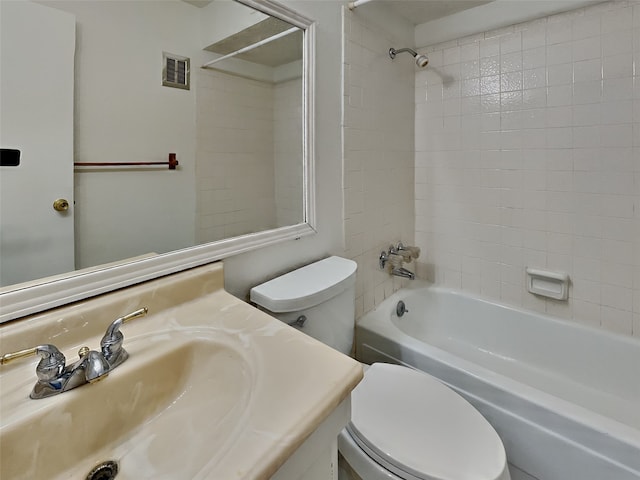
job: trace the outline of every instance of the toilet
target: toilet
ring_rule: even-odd
[[[340,479],[375,480],[510,480],[504,447],[493,427],[463,398],[432,376],[403,366],[380,363],[365,367],[364,379],[352,392],[352,419],[338,437],[339,452],[347,465],[340,465]],[[298,269],[253,288],[250,293],[251,302],[284,322],[347,355],[351,352],[355,325],[355,280],[357,265],[354,261],[333,256]]]

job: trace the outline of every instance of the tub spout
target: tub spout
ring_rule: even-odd
[[[410,280],[414,280],[416,275],[412,272],[403,267],[398,267],[400,268],[393,268],[391,272],[392,275],[410,279]]]

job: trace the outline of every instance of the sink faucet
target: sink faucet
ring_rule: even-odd
[[[16,360],[38,354],[41,358],[36,367],[36,375],[38,379],[30,395],[31,399],[39,399],[56,395],[88,383],[93,383],[105,378],[114,369],[128,358],[128,354],[122,347],[124,338],[119,329],[123,323],[146,314],[149,309],[145,307],[117,319],[109,326],[101,342],[101,351],[94,351],[85,346],[78,351],[79,360],[70,365],[66,365],[66,358],[55,345],[45,344],[0,356],[0,366]]]
[[[126,315],[118,318],[111,323],[108,328],[100,343],[102,354],[109,364],[112,369],[124,362],[129,356],[127,352],[122,348],[124,337],[119,328],[125,323],[136,318],[146,315],[148,311],[147,306],[140,309]]]

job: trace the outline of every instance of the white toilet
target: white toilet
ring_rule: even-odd
[[[365,369],[365,377],[352,393],[352,419],[340,435],[338,441],[340,453],[349,465],[340,468],[341,477],[368,480],[510,480],[503,443],[492,426],[463,398],[430,375],[402,366],[377,363]],[[352,347],[355,317],[355,280],[357,265],[353,261],[333,256],[306,266],[253,288],[250,294],[251,301],[276,317],[345,354],[349,354]]]

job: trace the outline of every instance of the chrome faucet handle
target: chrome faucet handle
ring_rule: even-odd
[[[29,357],[34,355],[38,355],[42,358],[36,367],[36,374],[40,382],[47,382],[52,381],[60,377],[64,371],[66,359],[64,355],[54,345],[48,344],[38,346],[3,355],[0,359],[0,365],[4,365],[19,359]]]
[[[385,251],[381,251],[379,258],[379,267],[380,269],[384,269],[386,266],[390,253],[389,253]]]
[[[405,246],[402,242],[398,242],[397,246],[395,248],[395,253],[401,255],[409,262],[413,259],[417,259],[420,255],[421,249],[415,246]]]
[[[118,318],[111,323],[107,329],[100,343],[103,356],[108,361],[112,368],[116,365],[121,363],[129,356],[122,347],[124,336],[119,330],[122,325],[129,321],[146,315],[148,311],[147,306]]]

